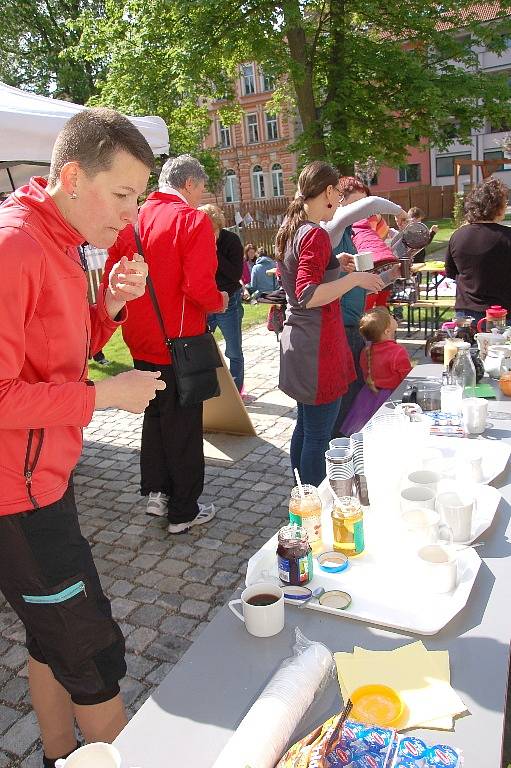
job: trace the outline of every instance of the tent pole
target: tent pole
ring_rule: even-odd
[[[9,167],[6,167],[6,171],[8,175],[11,184],[12,190],[13,191],[17,190],[16,189]]]

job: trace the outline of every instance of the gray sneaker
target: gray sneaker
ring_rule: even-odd
[[[199,511],[196,517],[189,521],[181,523],[169,523],[167,530],[169,533],[174,534],[182,533],[194,526],[204,524],[212,520],[216,513],[214,504],[205,505],[198,503]]]
[[[169,496],[161,492],[150,492],[147,503],[146,510],[146,514],[159,517],[166,517],[168,510],[167,503],[168,505]]]

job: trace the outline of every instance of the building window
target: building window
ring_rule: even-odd
[[[271,76],[267,75],[263,72],[261,72],[261,90],[264,92],[273,91],[274,87],[274,80]]]
[[[219,132],[220,146],[223,148],[227,148],[231,146],[231,135],[230,126],[225,126],[219,120]]]
[[[247,115],[247,135],[249,144],[254,144],[259,142],[258,118],[256,113]]]
[[[420,164],[408,164],[399,167],[398,179],[400,183],[411,182],[416,182],[421,180],[421,168]]]
[[[500,158],[504,158],[504,154],[503,150],[489,150],[484,152],[483,156],[484,160],[495,160]],[[511,169],[511,165],[507,164],[503,162],[501,165],[495,166],[490,169],[490,173],[505,171]]]
[[[267,137],[269,141],[278,139],[278,125],[277,116],[266,113],[265,114]]]
[[[235,202],[239,200],[239,191],[238,182],[235,171],[231,169],[227,170],[225,175],[224,194],[224,198],[226,203],[231,203]]]
[[[471,153],[461,153],[456,155],[442,156],[436,156],[436,176],[441,177],[454,176],[454,159],[465,158],[471,159]],[[470,173],[469,166],[461,166],[460,171],[461,174],[465,174]]]
[[[277,163],[272,165],[272,181],[273,197],[280,197],[284,196],[284,185],[282,167],[280,164]]]
[[[243,95],[249,95],[255,93],[255,83],[254,64],[245,64],[241,67],[242,73]]]
[[[264,175],[261,166],[255,165],[252,171],[253,193],[255,199],[263,198],[266,196],[265,191]]]

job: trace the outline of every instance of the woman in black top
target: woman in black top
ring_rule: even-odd
[[[455,308],[458,317],[472,316],[476,321],[485,316],[485,310],[492,305],[499,305],[506,308],[511,315],[511,228],[499,223],[504,219],[508,201],[509,188],[499,179],[489,178],[474,188],[467,197],[465,204],[466,223],[451,236],[448,246],[445,267],[447,277],[455,279],[457,286]]]

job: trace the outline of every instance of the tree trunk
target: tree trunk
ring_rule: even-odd
[[[325,116],[328,121],[333,138],[332,147],[338,147],[342,137],[346,135],[348,128],[348,108],[343,80],[346,75],[346,41],[345,30],[346,0],[330,0],[330,52],[327,70],[327,78],[328,84],[325,105]],[[339,169],[343,175],[350,175],[354,172],[351,165],[347,163],[341,152],[335,150],[331,160]]]
[[[326,148],[322,126],[318,119],[313,87],[313,68],[310,56],[310,47],[308,43],[302,21],[300,6],[298,0],[284,0],[282,6],[285,24],[285,33],[291,58],[297,66],[291,73],[291,77],[296,95],[298,111],[301,119],[307,145],[309,160],[326,159]]]

